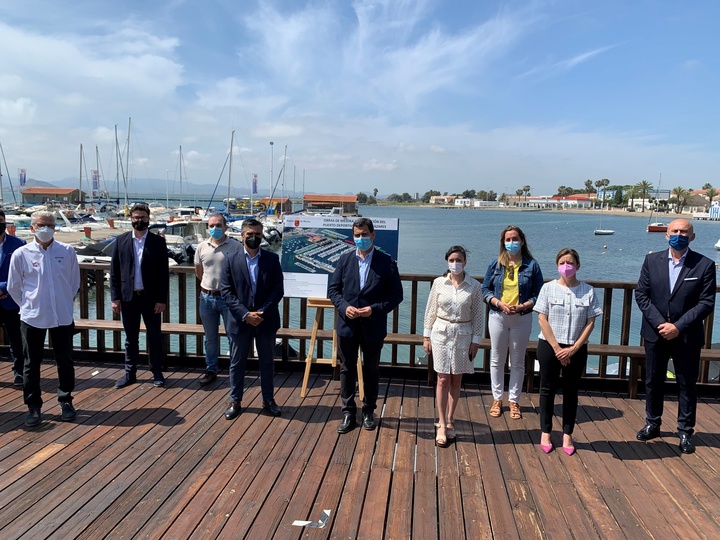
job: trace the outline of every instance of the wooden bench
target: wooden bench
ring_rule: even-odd
[[[588,348],[589,355],[623,358],[629,359],[628,393],[630,398],[636,398],[638,394],[638,383],[641,379],[645,356],[644,347],[639,345],[622,345],[589,343]],[[75,319],[75,331],[123,331],[123,326],[120,320]],[[162,334],[201,336],[205,333],[201,324],[185,323],[162,323]],[[529,341],[526,353],[526,392],[534,392],[535,363],[537,351],[537,341]],[[421,334],[388,333],[384,344],[391,345],[411,345],[422,348],[423,338]],[[283,339],[292,339],[311,340],[312,329],[290,328],[279,328],[277,337]],[[701,349],[701,369],[707,369],[709,362],[720,361],[720,349]],[[318,339],[332,341],[332,330],[320,329],[317,335]],[[435,374],[430,360],[428,367],[428,383],[435,384]],[[490,338],[484,338],[480,346],[480,350],[491,350]],[[225,335],[224,327],[220,326],[220,334]],[[140,331],[144,331],[143,324]]]

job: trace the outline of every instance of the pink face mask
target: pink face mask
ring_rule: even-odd
[[[576,269],[575,265],[564,263],[559,265],[558,266],[558,271],[560,275],[567,279],[573,277],[576,273]]]

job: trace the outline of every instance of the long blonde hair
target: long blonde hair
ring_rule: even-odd
[[[533,258],[527,246],[526,238],[522,230],[518,227],[514,225],[508,225],[502,232],[500,238],[500,249],[498,257],[498,264],[504,267],[508,266],[510,262],[510,256],[505,247],[505,236],[507,232],[514,231],[518,233],[522,243],[521,249],[522,259],[531,259]]]

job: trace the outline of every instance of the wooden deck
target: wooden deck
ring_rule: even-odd
[[[112,386],[123,370],[117,365],[78,364],[75,400],[79,415],[76,423],[61,423],[55,395],[55,367],[43,364],[44,409],[41,427],[26,430],[21,390],[11,387],[10,364],[4,361],[0,381],[0,538],[378,538],[718,538],[720,529],[720,401],[702,400],[698,413],[697,453],[681,457],[673,431],[676,402],[668,403],[662,438],[647,444],[635,441],[635,433],[643,424],[644,402],[617,395],[582,394],[575,437],[579,453],[570,458],[558,450],[546,456],[538,448],[537,394],[523,395],[523,421],[489,418],[490,389],[466,383],[457,415],[458,442],[443,450],[434,447],[433,390],[417,380],[382,380],[379,429],[371,433],[359,429],[341,437],[335,432],[340,416],[337,382],[324,375],[314,377],[307,398],[299,398],[300,372],[276,374],[276,396],[284,415],[277,419],[261,413],[258,379],[248,376],[244,414],[230,423],[222,415],[227,403],[227,373],[205,390],[197,386],[198,371],[171,371],[166,389],[153,389],[148,372],[139,372],[141,383],[119,391]],[[318,520],[326,508],[331,512],[325,529],[292,527],[293,520]],[[554,432],[554,444],[560,444],[560,433]]]

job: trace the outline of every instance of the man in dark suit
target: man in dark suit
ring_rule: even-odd
[[[387,316],[403,299],[403,290],[396,262],[388,255],[374,248],[375,233],[372,221],[367,218],[358,218],[353,225],[353,234],[356,250],[345,254],[339,260],[328,287],[329,297],[338,311],[337,329],[339,354],[341,359],[340,380],[343,417],[338,428],[338,433],[347,433],[356,426],[356,405],[354,397],[356,391],[358,350],[362,349],[363,359],[364,400],[362,410],[364,429],[374,430],[376,426],[374,415],[379,388],[379,369],[380,357],[387,331]]]
[[[12,253],[20,247],[26,244],[25,240],[6,234],[6,217],[4,211],[0,210],[0,324],[4,325],[6,340],[9,344],[10,352],[13,362],[13,385],[23,387],[23,376],[24,360],[19,307],[10,296],[7,289],[8,274]]]
[[[678,387],[678,435],[680,439],[679,449],[685,454],[696,451],[691,439],[695,427],[697,398],[696,385],[699,373],[700,350],[704,341],[703,321],[714,309],[716,293],[716,269],[712,260],[689,249],[689,244],[695,237],[692,224],[686,219],[676,219],[669,224],[666,235],[670,245],[669,249],[647,255],[645,259],[635,293],[636,301],[643,314],[641,334],[645,341],[646,361],[646,425],[637,434],[637,440],[646,441],[659,437],[663,410],[664,386],[669,358],[673,359]]]
[[[116,239],[111,262],[110,276],[112,308],[114,313],[121,314],[126,337],[125,346],[125,375],[115,383],[115,388],[123,388],[136,382],[136,374],[139,357],[139,334],[141,317],[145,324],[150,367],[153,375],[154,387],[164,387],[165,381],[162,371],[163,357],[161,327],[161,315],[167,304],[169,285],[169,277],[166,241],[163,237],[148,232],[150,210],[146,204],[136,204],[131,211],[131,220],[133,231],[122,234]]]
[[[245,248],[227,255],[224,262],[220,280],[221,295],[229,310],[227,333],[232,341],[230,365],[230,404],[224,414],[227,421],[239,416],[244,387],[245,367],[250,347],[254,338],[259,362],[263,406],[272,416],[281,416],[281,410],[274,400],[274,353],[276,334],[280,326],[279,304],[284,294],[283,276],[278,255],[259,249],[263,238],[263,224],[255,219],[248,219],[242,222],[241,236]]]

